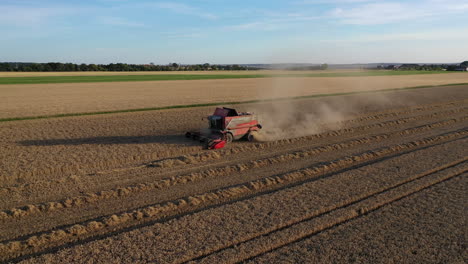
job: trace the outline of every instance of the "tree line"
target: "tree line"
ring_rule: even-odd
[[[165,65],[157,65],[153,63],[147,64],[131,64],[121,63],[99,64],[85,64],[63,63],[58,62],[38,63],[27,63],[5,62],[0,64],[0,71],[32,72],[61,72],[84,71],[199,71],[216,70],[225,71],[232,70],[236,71],[251,70],[256,70],[256,68],[236,64],[230,65],[212,65],[208,63],[191,65],[184,65],[176,63],[172,63]]]
[[[424,65],[416,64],[403,64],[398,66],[394,65],[380,66],[376,67],[379,69],[402,70],[415,70],[438,71],[442,70],[453,71],[459,70],[464,67],[468,67],[468,61],[465,61],[459,64],[422,64]]]
[[[305,66],[297,66],[285,67],[285,69],[290,70],[297,70],[301,71],[308,70],[327,70],[328,68],[328,64],[324,63],[326,64],[317,65]]]

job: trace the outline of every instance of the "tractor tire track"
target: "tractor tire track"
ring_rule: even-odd
[[[397,119],[374,124],[335,130],[312,135],[294,138],[277,140],[254,144],[248,146],[236,147],[220,150],[216,152],[187,155],[155,161],[148,164],[146,166],[165,168],[169,168],[180,165],[192,165],[198,163],[220,159],[229,155],[235,154],[246,151],[254,151],[271,147],[275,147],[279,145],[288,145],[300,142],[347,134],[370,130],[370,129],[388,127],[404,124],[418,120],[430,119],[435,117],[451,115],[466,111],[468,107],[461,107],[461,108],[429,114]]]
[[[120,197],[125,197],[139,192],[152,191],[159,189],[168,188],[180,184],[186,184],[204,179],[223,176],[238,172],[244,172],[248,170],[265,167],[271,165],[309,157],[315,155],[326,152],[335,151],[353,147],[364,144],[374,143],[395,137],[412,134],[450,125],[467,120],[468,115],[460,118],[447,120],[390,133],[385,133],[346,141],[287,153],[247,162],[204,170],[187,174],[150,182],[141,183],[124,187],[120,187],[68,198],[61,200],[28,205],[0,211],[0,221],[4,221],[21,217],[30,216],[39,213],[44,213],[74,207],[79,207],[98,202],[102,200],[112,199]]]
[[[0,244],[0,256],[5,260],[36,252],[82,239],[102,233],[108,230],[116,230],[120,227],[151,220],[175,213],[183,212],[234,200],[244,197],[251,197],[283,187],[289,188],[295,183],[316,179],[322,175],[342,169],[355,167],[360,164],[366,164],[373,161],[380,160],[388,156],[399,155],[403,152],[412,151],[453,139],[466,137],[468,131],[463,130],[426,138],[362,153],[358,155],[353,155],[312,167],[284,174],[264,178],[238,185],[224,188],[201,194],[190,196],[172,201],[148,206],[135,210],[103,217],[90,221],[75,224],[71,226],[57,228],[53,230],[26,237],[20,240],[4,242]]]
[[[106,173],[129,169],[131,170],[140,167],[141,164],[135,166],[123,168],[118,168],[109,170],[110,167],[115,167],[119,164],[124,164],[131,160],[134,163],[156,159],[163,160],[169,157],[179,155],[189,155],[202,151],[202,146],[186,146],[182,148],[165,149],[155,152],[128,156],[124,159],[115,159],[97,162],[92,170],[79,167],[76,165],[63,165],[51,168],[35,168],[31,170],[21,172],[12,176],[20,177],[38,178],[34,181],[45,181],[40,179],[45,175],[53,174],[68,175],[74,175],[81,170],[83,174],[95,173]],[[396,117],[403,115],[427,111],[454,106],[465,105],[467,100],[462,100],[458,101],[455,101],[418,106],[401,108],[397,108],[397,112],[393,109],[377,112],[377,114],[369,113],[365,116],[358,117],[357,120],[348,120],[343,122],[344,124],[348,123],[350,124],[362,121],[377,120],[383,118],[395,116]],[[277,146],[283,144],[289,144],[292,142],[285,141],[281,142],[277,142]],[[5,186],[1,188],[9,189],[16,188],[15,186]],[[173,164],[179,163],[176,159]],[[185,160],[183,156],[181,160]]]
[[[467,104],[468,100],[457,100],[459,101],[454,101],[442,103],[428,104],[418,106],[410,107],[406,107],[395,109],[391,109],[375,112],[371,115],[366,114],[358,116],[352,119],[343,121],[345,123],[353,123],[370,120],[375,119],[381,119],[391,117],[399,116],[407,114],[420,112],[430,110],[435,110],[439,108],[444,108],[448,106],[462,106]]]
[[[446,116],[452,116],[458,113],[465,112],[468,108],[463,107],[455,109],[429,114],[391,120],[385,122],[355,127],[326,132],[320,134],[296,138],[261,143],[257,143],[240,146],[234,146],[227,149],[216,151],[209,151],[188,155],[181,156],[174,158],[170,158],[130,168],[119,170],[125,171],[142,168],[146,166],[166,169],[183,165],[190,165],[192,171],[194,166],[206,162],[223,159],[229,156],[245,152],[262,151],[271,148],[281,146],[288,146],[294,144],[298,144],[296,148],[303,148],[305,144],[299,144],[303,142],[305,143],[315,139],[321,139],[331,137],[335,137],[352,133],[357,133],[363,131],[368,131],[372,129],[390,127],[402,125],[419,120],[429,119]],[[14,187],[6,187],[0,188],[0,192],[5,194],[26,191],[25,188],[30,189],[35,189],[37,185],[52,186],[70,183],[67,181],[59,182],[55,181],[37,181]],[[49,206],[53,210],[62,206],[58,204],[50,204]],[[27,211],[35,211],[35,208],[23,208]],[[96,197],[95,196],[86,198],[86,200],[92,200]],[[106,194],[102,194],[104,196],[113,197]],[[16,214],[23,214],[19,210]],[[120,193],[125,193],[125,190],[121,190]],[[63,207],[70,206],[64,203]],[[294,148],[288,148],[288,152]],[[0,219],[3,219],[1,212]],[[115,168],[112,172],[116,172]],[[116,177],[113,174],[113,179]],[[69,201],[65,203],[71,203]]]
[[[189,263],[216,263],[220,261],[224,262],[235,263],[243,262],[251,260],[262,255],[297,242],[338,226],[345,223],[366,215],[372,212],[399,200],[443,182],[462,175],[468,171],[468,157],[437,167],[420,174],[415,175],[390,187],[384,188],[376,191],[363,197],[359,197],[354,200],[342,204],[338,204],[332,209],[316,214],[304,215],[304,217],[290,222],[284,223],[272,229],[249,238],[244,241],[237,243],[197,257],[187,261]]]
[[[158,247],[153,250],[141,249],[141,257],[160,263],[175,263],[198,256],[200,252],[210,252],[218,247],[239,241],[257,231],[257,224],[263,232],[263,224],[270,225],[272,221],[284,224],[283,218],[291,220],[302,217],[304,210],[320,212],[329,208],[333,208],[336,201],[345,201],[383,187],[387,187],[410,176],[419,174],[432,164],[442,165],[454,160],[458,160],[464,156],[460,153],[443,157],[441,162],[433,158],[434,164],[423,157],[437,150],[448,151],[452,147],[462,144],[467,139],[462,139],[430,146],[422,149],[398,154],[393,157],[387,157],[381,160],[341,171],[289,187],[285,187],[271,192],[259,193],[251,197],[247,197],[214,206],[204,208],[189,213],[141,224],[130,228],[75,242],[70,245],[51,249],[44,252],[26,256],[22,259],[44,254],[45,264],[57,258],[68,262],[73,260],[67,256],[77,254],[83,256],[94,253],[96,248],[107,249],[109,243],[127,244],[120,246],[114,244],[114,248],[124,252],[118,253],[118,259],[127,259],[128,254],[125,250],[133,247],[133,243],[163,243],[162,248]],[[406,166],[401,175],[388,174],[380,179],[380,172],[389,166],[403,164],[409,157],[419,159],[424,163],[416,171],[413,166]],[[288,203],[297,203],[297,199],[307,201],[301,206],[302,202],[291,206],[295,208],[291,213],[296,216],[291,218],[287,212]],[[277,198],[283,208],[281,212],[275,212]],[[114,256],[107,254],[102,257],[94,256],[94,260],[105,259]],[[216,219],[229,218],[227,225],[212,218]],[[325,206],[313,205],[318,198]],[[360,179],[363,184],[354,184],[356,177]],[[370,168],[374,173],[361,175]],[[344,189],[336,194],[331,194],[338,189]],[[246,217],[239,216],[242,212],[247,213]],[[207,224],[220,225],[209,228]],[[379,176],[379,180],[373,180],[374,176]],[[250,224],[241,224],[246,220]],[[193,230],[192,225],[199,226]],[[228,230],[238,230],[233,233]],[[311,191],[319,195],[312,195]],[[259,222],[255,224],[257,216]],[[199,232],[208,232],[200,235]],[[241,229],[245,225],[246,230]]]

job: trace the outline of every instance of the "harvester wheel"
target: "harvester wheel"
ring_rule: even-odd
[[[258,133],[254,131],[251,131],[248,135],[247,137],[248,141],[252,142],[255,141]]]
[[[205,149],[210,149],[211,143],[212,145],[212,140],[209,139],[205,141],[204,144]]]
[[[233,135],[230,133],[226,133],[225,135],[225,139],[226,143],[231,143],[233,140]]]

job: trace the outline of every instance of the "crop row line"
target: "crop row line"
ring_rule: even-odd
[[[159,161],[153,162],[154,166],[169,166],[185,164],[191,164],[197,160],[191,159],[191,153],[200,152],[203,146],[194,146],[154,152],[135,155],[127,155],[124,160],[119,158],[111,160],[93,162],[93,168],[97,170],[102,170],[94,173],[109,172],[108,167],[118,164],[128,163],[130,161],[135,162],[159,159]],[[91,171],[87,170],[83,170],[82,166],[76,165],[61,166],[45,168],[37,168],[26,171],[21,171],[9,176],[33,177],[51,174],[72,175],[79,171],[90,173]],[[436,104],[406,108],[401,108],[401,110],[391,115],[398,116],[410,113],[442,107],[449,107],[453,105],[463,104],[466,100]],[[254,145],[254,149],[260,149],[259,144],[270,144],[275,146],[292,143],[291,140],[279,140],[271,142],[266,142],[251,144],[248,145]],[[337,136],[331,132],[326,132],[320,134],[302,137],[298,137],[304,140],[327,137],[328,136]],[[359,117],[358,119],[370,120],[386,117],[388,113],[384,111],[368,117]],[[238,150],[234,147],[224,150],[222,153],[223,157],[231,152],[236,153],[244,150],[242,149]],[[216,154],[203,154],[200,159],[205,159],[203,156],[207,156],[206,161],[212,158],[216,158]],[[161,160],[161,158],[182,154],[182,156]],[[360,121],[347,120],[350,124],[355,123]],[[342,131],[338,133],[348,133],[352,131]],[[6,188],[14,188],[16,187],[3,187]],[[45,180],[37,180],[42,182]],[[246,146],[242,146],[244,149]]]
[[[169,158],[152,162],[147,165],[153,167],[169,168],[181,165],[192,165],[197,163],[219,159],[223,158],[229,155],[236,154],[242,152],[260,150],[271,147],[275,147],[281,145],[287,145],[315,139],[319,139],[351,133],[370,130],[370,129],[388,127],[405,124],[413,121],[432,118],[442,116],[452,115],[458,113],[466,111],[468,108],[464,107],[461,108],[424,115],[397,119],[374,124],[340,129],[317,134],[294,138],[251,144],[243,146],[229,148],[213,152],[208,152],[185,155],[173,158]]]
[[[102,200],[128,196],[136,193],[170,187],[181,184],[185,184],[201,180],[264,167],[279,163],[305,158],[321,153],[340,150],[368,143],[381,141],[390,138],[398,136],[412,134],[452,124],[466,120],[468,116],[456,119],[451,119],[390,133],[386,133],[322,146],[309,149],[296,151],[256,160],[206,170],[183,175],[174,176],[170,178],[123,187],[115,188],[68,198],[60,201],[48,202],[37,204],[33,204],[15,208],[0,211],[0,220],[5,221],[5,220],[28,216],[37,213],[54,211],[60,209],[75,207],[98,202]]]
[[[443,165],[413,176],[392,185],[357,197],[353,197],[331,207],[319,212],[311,212],[304,215],[300,218],[275,226],[270,229],[260,233],[253,234],[249,237],[230,245],[208,252],[186,261],[192,263],[217,263],[221,260],[225,262],[236,263],[246,261],[313,236],[370,213],[381,208],[425,189],[458,176],[468,171],[466,164],[468,158],[465,158]],[[450,169],[451,173],[443,174]]]
[[[362,153],[357,155],[353,155],[315,166],[283,174],[268,177],[191,196],[180,198],[176,200],[148,206],[122,213],[101,217],[97,219],[80,223],[30,236],[20,240],[6,242],[0,244],[0,255],[5,259],[19,256],[29,252],[37,252],[51,247],[55,245],[74,241],[78,239],[92,236],[110,229],[115,230],[120,226],[128,226],[140,222],[160,218],[168,214],[191,210],[212,204],[216,204],[241,197],[247,197],[283,186],[290,186],[296,182],[313,179],[341,168],[351,167],[397,153],[457,138],[466,137],[468,131],[462,130],[426,138]]]
[[[0,122],[25,121],[30,120],[71,117],[82,116],[126,113],[152,111],[158,111],[172,109],[180,109],[204,107],[210,106],[229,105],[249,104],[256,103],[272,102],[294,100],[315,98],[324,97],[342,96],[346,95],[379,93],[406,90],[423,89],[450,86],[456,86],[467,85],[468,83],[451,83],[453,84],[435,85],[427,85],[410,87],[396,88],[392,88],[375,90],[347,92],[324,94],[318,94],[289,97],[284,97],[268,99],[262,99],[242,101],[218,102],[211,102],[195,104],[177,105],[173,105],[158,107],[136,108],[104,111],[69,113],[64,113],[48,115],[32,116],[16,117],[0,118]]]
[[[188,164],[192,165],[196,163],[219,159],[231,154],[236,154],[242,151],[250,151],[258,149],[258,145],[262,144],[264,146],[275,146],[293,143],[292,140],[308,140],[340,135],[345,133],[349,133],[359,131],[368,130],[375,127],[382,127],[388,125],[393,125],[390,120],[386,122],[373,125],[368,125],[336,130],[332,132],[329,131],[318,134],[299,137],[293,139],[277,140],[269,142],[255,143],[253,148],[249,148],[244,145],[241,150],[236,147],[215,151],[204,152],[192,154],[188,154],[176,157],[161,159],[148,163],[147,166],[165,168]],[[372,115],[359,116],[352,119],[339,122],[341,127],[351,124],[365,121],[391,117],[398,117],[405,114],[409,114],[429,110],[433,110],[437,108],[451,106],[464,105],[468,100],[460,100],[446,103],[429,104],[415,107],[407,107],[376,112],[372,113]],[[456,113],[467,110],[466,106],[448,111],[436,112],[435,115],[447,115]],[[431,117],[435,117],[432,113],[431,115],[422,115],[412,119],[399,118],[402,122]]]
[[[378,118],[383,118],[390,117],[399,116],[403,114],[407,114],[419,112],[429,110],[434,110],[440,108],[445,108],[449,106],[460,106],[460,105],[464,106],[468,103],[468,99],[464,99],[458,100],[448,102],[425,104],[416,106],[408,107],[403,107],[395,109],[390,109],[374,112],[370,115],[367,114],[359,115],[352,119],[343,121],[345,123],[353,123],[357,122],[370,120]]]
[[[164,168],[183,165],[191,165],[192,167],[197,163],[216,160],[229,155],[239,153],[245,151],[251,151],[262,150],[269,146],[288,145],[292,143],[296,140],[309,140],[336,136],[359,131],[366,131],[375,127],[381,127],[399,125],[407,122],[421,119],[435,117],[431,114],[429,115],[422,115],[405,119],[406,118],[376,124],[360,126],[334,131],[324,132],[324,133],[280,141],[269,142],[249,144],[245,144],[242,146],[238,146],[216,151],[207,151],[170,158],[149,163],[135,167],[124,169],[120,169],[120,171],[125,170],[141,168],[148,166],[164,167]],[[26,186],[31,189],[33,185],[41,184],[42,185],[55,185],[61,183],[54,180],[41,180],[14,186],[0,187],[0,192],[4,194],[21,191]],[[466,110],[466,108],[456,108],[451,110],[439,112],[435,115],[439,116],[450,115],[458,112]],[[59,171],[49,169],[30,171],[30,173],[35,174],[41,170],[44,174],[51,173],[58,173]],[[66,175],[66,165],[59,168],[61,174]],[[456,102],[451,102],[447,104],[436,104],[441,107],[457,104]],[[416,108],[410,108],[410,112],[416,111],[419,109],[423,109],[425,107],[418,107]],[[400,115],[405,112],[396,112],[395,116]],[[108,170],[103,174],[107,174],[113,172]],[[191,147],[199,150],[200,150],[200,147]],[[129,157],[136,161],[136,157]],[[113,165],[117,161],[112,161]],[[436,106],[434,103],[430,106]],[[104,162],[107,164],[110,162]],[[98,175],[100,172],[96,172]]]

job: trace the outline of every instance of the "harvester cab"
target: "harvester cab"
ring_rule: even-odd
[[[226,143],[230,143],[234,140],[245,138],[250,141],[253,141],[258,130],[259,130],[263,127],[259,124],[255,114],[247,112],[239,112],[232,108],[222,107],[224,108],[216,108],[213,115],[208,116],[209,133],[195,132],[187,132],[185,136],[205,143],[208,149],[215,149],[224,147]]]

